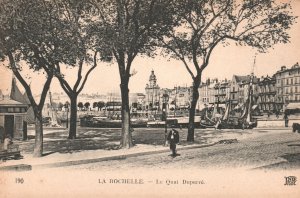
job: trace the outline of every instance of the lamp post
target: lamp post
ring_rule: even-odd
[[[167,108],[169,97],[169,95],[165,93],[164,95],[163,93],[163,101],[162,116],[162,120],[165,121],[165,145],[164,143],[165,147],[168,143],[167,142]]]
[[[64,106],[65,106],[66,114],[66,127],[68,130],[69,125],[68,127],[69,123],[68,115],[69,109],[69,104],[67,101]]]

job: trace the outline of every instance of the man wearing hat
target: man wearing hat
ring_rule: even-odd
[[[172,156],[175,157],[176,155],[176,144],[179,143],[179,135],[178,131],[172,128],[172,129],[169,133],[167,139],[169,141],[171,152],[172,150]]]

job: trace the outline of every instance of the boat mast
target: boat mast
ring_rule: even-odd
[[[256,62],[256,55],[255,53],[254,62],[252,68],[250,79],[249,88],[249,97],[248,112],[247,118],[246,120],[248,123],[251,122],[251,115],[252,104],[253,100],[252,102],[253,97],[252,99],[253,95],[253,83],[254,73],[254,69]]]
[[[212,118],[214,118],[218,112],[219,98],[220,88],[220,84],[215,84],[218,85],[218,86],[217,101],[215,97],[214,106]]]

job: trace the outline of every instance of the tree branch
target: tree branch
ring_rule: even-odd
[[[42,110],[46,99],[47,94],[50,88],[51,83],[53,78],[53,74],[46,73],[48,74],[48,75],[42,91],[39,104],[38,107],[41,111]]]
[[[82,70],[84,61],[82,57],[79,61],[79,68],[77,74],[77,79],[75,84],[73,88],[73,91],[76,92],[77,92],[77,89],[81,81],[82,77]]]
[[[7,55],[9,59],[10,65],[14,74],[23,86],[28,95],[28,97],[32,106],[36,106],[37,108],[37,105],[33,97],[33,95],[31,91],[30,87],[24,79],[19,72],[19,71],[16,65],[12,52],[8,52]]]
[[[163,42],[164,46],[162,46],[172,51],[184,64],[187,70],[191,76],[193,78],[194,78],[194,74],[193,73],[189,67],[185,59],[183,54],[181,55],[173,48],[169,45],[162,39],[161,42]]]
[[[214,49],[219,43],[221,41],[226,38],[224,37],[220,37],[222,38],[217,39],[211,46],[208,52],[204,58],[204,63],[201,67],[201,71],[203,71],[207,66],[208,65],[211,54]]]
[[[56,72],[55,70],[54,74],[59,81],[61,85],[63,85],[62,87],[67,94],[69,93],[69,94],[73,92],[73,91],[69,84],[68,83],[63,77],[60,71],[60,67],[59,63],[56,63]]]
[[[97,50],[94,55],[94,63],[93,67],[90,68],[86,74],[82,83],[81,86],[77,92],[78,95],[82,90],[88,78],[88,77],[92,71],[93,70],[97,67],[97,52],[98,54]]]

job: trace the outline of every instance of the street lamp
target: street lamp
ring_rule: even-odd
[[[69,104],[67,101],[64,105],[66,113],[66,127],[68,130],[69,120],[68,116],[69,108]]]
[[[163,100],[162,115],[162,120],[165,121],[165,147],[167,144],[167,108],[169,99],[169,95],[165,93],[164,95],[163,93]]]

